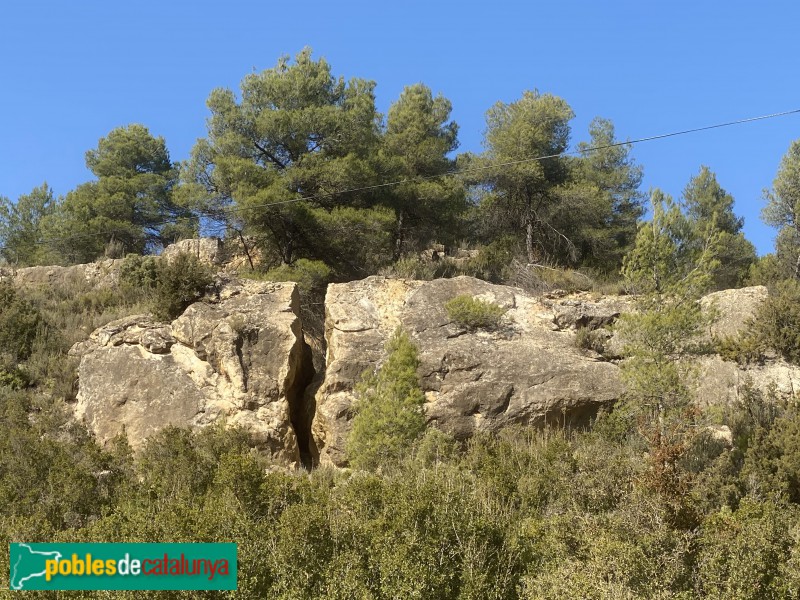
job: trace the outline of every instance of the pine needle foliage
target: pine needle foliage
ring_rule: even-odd
[[[354,406],[355,415],[351,432],[347,441],[347,452],[351,465],[357,469],[373,470],[397,463],[409,453],[413,444],[422,434],[425,428],[425,417],[422,409],[425,399],[417,373],[419,363],[418,352],[407,333],[398,329],[386,345],[388,356],[385,362],[376,373],[367,372],[356,390],[358,398]]]

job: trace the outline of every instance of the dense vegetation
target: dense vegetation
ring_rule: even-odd
[[[745,364],[778,356],[800,365],[800,141],[791,146],[766,197],[764,219],[779,230],[775,253],[758,259],[733,210],[733,200],[706,166],[691,178],[679,202],[653,189],[649,221],[642,223],[641,172],[609,121],[596,118],[577,156],[565,156],[573,113],[565,100],[535,90],[488,110],[484,153],[453,155],[459,143],[449,101],[420,83],[407,88],[384,116],[375,111],[374,82],[333,76],[329,65],[305,52],[243,80],[241,95],[216,89],[209,98],[208,133],[184,163],[171,162],[165,142],[138,124],[113,130],[85,158],[96,179],[57,199],[46,184],[13,202],[0,198],[0,255],[11,265],[65,264],[124,255],[118,287],[93,289],[77,279],[55,287],[0,288],[0,539],[35,541],[237,541],[240,559],[239,596],[279,598],[790,598],[800,596],[800,410],[797,400],[749,388],[739,405],[700,410],[690,392],[691,362],[676,360],[714,351]],[[249,277],[298,281],[303,294],[316,297],[327,282],[381,273],[426,279],[466,274],[534,289],[607,287],[639,294],[640,310],[615,326],[625,342],[627,396],[586,430],[516,428],[458,443],[440,430],[425,428],[413,339],[398,330],[379,370],[364,375],[347,446],[353,470],[287,473],[272,471],[241,431],[164,429],[134,457],[124,437],[101,449],[84,427],[67,418],[75,394],[76,364],[66,351],[104,322],[145,310],[170,319],[203,294],[213,279],[196,260],[183,256],[168,264],[150,256],[174,240],[195,235],[202,227],[257,246],[265,261]],[[747,331],[735,339],[699,341],[707,318],[696,301],[702,293],[746,283],[766,283],[772,294]],[[502,324],[502,308],[461,296],[447,306],[450,318],[466,329],[491,330]],[[436,244],[465,249],[466,258],[421,259],[419,252]],[[578,331],[577,345],[595,347],[589,331]],[[8,575],[7,553],[1,552],[0,578]],[[731,429],[731,443],[717,435],[723,425]]]

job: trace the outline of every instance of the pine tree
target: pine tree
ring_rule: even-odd
[[[358,399],[354,406],[355,414],[352,424],[352,429],[347,441],[347,455],[352,466],[361,469],[375,469],[397,463],[410,451],[413,444],[424,431],[426,422],[422,407],[425,401],[417,373],[419,362],[417,350],[406,333],[399,329],[388,342],[386,348],[388,355],[385,362],[376,373],[367,374],[357,389]]]

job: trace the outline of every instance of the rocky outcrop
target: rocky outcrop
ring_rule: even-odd
[[[172,323],[159,323],[142,314],[107,324],[71,350],[81,357],[76,415],[87,423],[100,441],[107,441],[124,430],[134,448],[166,425],[201,427],[221,421],[248,429],[256,447],[282,464],[346,464],[345,441],[350,430],[355,388],[365,370],[376,368],[385,358],[385,344],[399,326],[409,333],[420,352],[419,374],[426,401],[424,408],[429,424],[465,440],[477,432],[494,431],[511,424],[583,423],[602,406],[615,402],[624,391],[619,368],[620,346],[609,327],[622,314],[636,309],[631,298],[582,293],[532,295],[521,290],[466,277],[425,282],[371,277],[364,280],[329,286],[326,299],[325,335],[327,346],[325,368],[315,375],[311,353],[301,326],[299,299],[295,284],[235,280],[223,274],[218,277],[218,296],[192,305]],[[775,360],[745,368],[710,354],[695,360],[693,390],[700,405],[738,402],[749,389],[786,398],[800,393],[800,368]],[[717,317],[708,334],[709,340],[741,332],[768,294],[763,287],[717,292],[701,300]],[[451,321],[443,305],[453,297],[465,294],[506,308],[499,327],[492,330],[470,330]],[[64,276],[100,282],[114,272],[115,260],[91,267],[21,269],[23,281],[32,284],[59,283]],[[224,249],[205,241],[194,248],[207,263],[225,265]],[[582,350],[575,341],[589,329],[593,342]],[[191,251],[196,240],[188,240],[178,248]]]
[[[233,272],[241,269],[252,268],[261,264],[261,254],[255,247],[254,241],[246,238],[239,240],[230,239],[226,240],[213,237],[209,238],[186,239],[179,241],[166,247],[160,256],[171,262],[178,254],[190,254],[195,256],[203,263],[224,271]]]
[[[426,400],[425,411],[429,422],[463,440],[479,431],[492,431],[513,423],[540,424],[549,421],[580,422],[596,412],[599,407],[619,399],[623,389],[617,366],[577,348],[568,322],[599,325],[612,319],[611,310],[595,311],[593,307],[554,305],[518,290],[467,277],[421,282],[370,277],[362,281],[329,286],[326,301],[327,370],[316,396],[317,412],[313,431],[324,463],[345,464],[344,445],[349,429],[354,386],[364,370],[376,367],[384,357],[384,344],[398,326],[405,328],[419,348],[421,363],[419,371]],[[507,309],[501,327],[494,331],[470,331],[450,321],[443,304],[461,293],[493,302]],[[584,318],[597,311],[597,318]]]
[[[71,354],[81,357],[76,416],[85,421],[102,443],[124,431],[134,449],[166,425],[201,427],[221,421],[230,426],[241,426],[251,433],[254,445],[281,464],[310,463],[312,450],[310,437],[311,415],[306,412],[302,394],[313,376],[310,352],[304,341],[299,315],[298,296],[295,284],[246,281],[225,283],[217,299],[193,304],[171,324],[158,323],[143,315],[117,320],[95,331],[88,340],[73,347]]]
[[[696,401],[702,406],[719,406],[742,401],[744,395],[752,391],[762,394],[766,398],[771,396],[786,400],[800,395],[800,367],[789,364],[782,360],[772,360],[760,365],[741,366],[733,362],[723,360],[718,356],[709,356],[698,359],[695,366],[693,389]]]
[[[22,287],[53,286],[68,287],[76,284],[87,285],[91,287],[107,287],[117,285],[119,270],[122,261],[118,259],[105,259],[91,263],[68,266],[39,266],[15,269],[7,268],[0,272],[0,279],[7,279]]]
[[[754,318],[758,310],[768,298],[768,289],[764,286],[753,286],[744,288],[724,290],[712,293],[702,298],[701,303],[704,309],[710,312],[715,317],[709,328],[708,337],[719,339],[735,336],[746,329],[748,322]]]

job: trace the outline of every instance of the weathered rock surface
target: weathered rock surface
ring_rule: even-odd
[[[167,425],[202,427],[221,420],[230,426],[241,426],[251,432],[255,446],[284,464],[310,461],[310,415],[305,412],[303,393],[313,375],[310,352],[304,341],[299,316],[298,296],[295,284],[243,281],[224,284],[217,302],[197,302],[170,324],[156,323],[146,316],[135,316],[115,321],[95,331],[88,340],[73,347],[71,354],[81,356],[76,416],[86,422],[102,443],[124,430],[135,449],[149,437]]]
[[[768,289],[764,286],[754,286],[737,289],[732,289],[715,292],[707,295],[700,301],[705,310],[714,310],[716,318],[710,327],[708,333],[711,338],[721,339],[727,337],[733,337],[745,330],[749,321],[754,318],[758,310],[768,297]]]
[[[190,254],[195,256],[203,263],[230,272],[243,268],[258,266],[261,262],[261,255],[252,240],[222,240],[218,238],[197,238],[181,240],[166,247],[160,255],[168,261],[172,261],[178,254]]]
[[[15,269],[7,268],[0,271],[0,279],[7,279],[12,281],[17,285],[25,287],[44,286],[60,286],[64,287],[74,284],[86,284],[93,287],[106,287],[116,285],[118,280],[119,268],[122,262],[118,259],[105,259],[91,263],[68,266],[39,266]]]
[[[345,464],[344,445],[349,429],[354,386],[365,369],[374,368],[384,357],[384,344],[399,325],[409,332],[420,351],[421,366],[419,372],[427,400],[425,408],[428,420],[462,440],[479,431],[492,431],[513,423],[536,424],[548,421],[582,421],[603,405],[618,400],[623,390],[617,365],[593,357],[575,347],[573,334],[566,322],[578,323],[590,309],[571,304],[568,311],[518,290],[467,277],[421,282],[370,277],[365,280],[329,286],[326,301],[327,371],[316,396],[317,412],[313,430],[323,463]],[[470,332],[450,322],[443,303],[462,293],[497,303],[507,309],[502,326],[495,332]],[[611,317],[604,308],[602,320]]]
[[[695,398],[701,406],[722,405],[741,401],[744,393],[749,388],[766,396],[773,393],[780,398],[787,399],[800,395],[800,367],[789,364],[782,360],[770,361],[763,365],[741,366],[733,362],[723,360],[718,356],[711,356],[698,359],[694,388]]]

